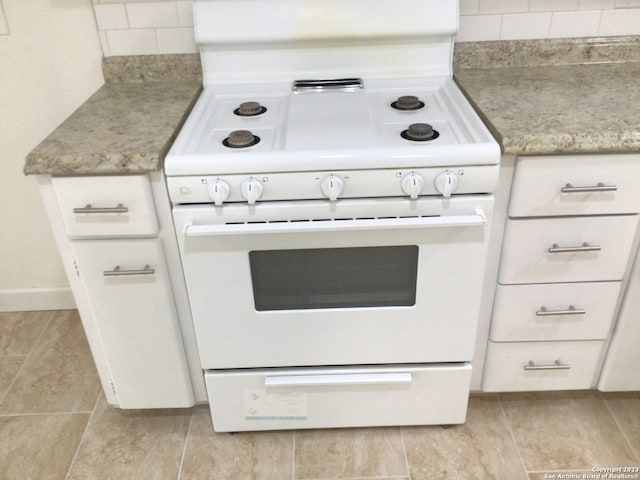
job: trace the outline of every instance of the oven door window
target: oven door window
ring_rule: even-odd
[[[418,246],[405,246],[337,248],[254,251],[249,252],[255,307],[256,311],[401,306],[415,305],[418,261]]]

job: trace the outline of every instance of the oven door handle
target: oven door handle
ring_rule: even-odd
[[[348,219],[330,220],[310,220],[283,222],[237,223],[226,224],[186,225],[184,232],[186,237],[192,237],[222,235],[265,234],[272,233],[315,233],[329,231],[385,230],[403,228],[449,228],[458,227],[481,226],[488,222],[483,210],[479,209],[472,215],[433,216],[409,217]]]
[[[295,375],[275,376],[265,377],[264,382],[265,387],[291,387],[314,386],[351,385],[376,384],[406,384],[412,382],[412,374],[409,372],[391,372],[387,373],[370,373],[348,374],[327,374],[305,375]]]

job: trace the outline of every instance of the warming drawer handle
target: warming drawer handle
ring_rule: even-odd
[[[123,213],[127,213],[129,209],[120,202],[116,207],[94,207],[90,204],[85,205],[85,207],[78,207],[73,209],[73,214],[104,214]]]
[[[265,377],[264,383],[266,387],[287,387],[310,386],[352,385],[375,384],[406,384],[412,382],[412,374],[408,372],[373,373],[353,374],[297,375],[275,376]]]
[[[600,181],[597,185],[593,186],[574,186],[568,182],[564,187],[560,188],[562,193],[577,193],[598,192],[602,192],[617,191],[618,188],[617,185],[606,185]]]
[[[582,309],[578,309],[573,305],[569,305],[568,309],[560,310],[549,310],[544,306],[541,307],[540,310],[536,311],[536,316],[551,316],[574,315],[582,315],[586,314],[586,310]]]
[[[523,369],[527,371],[544,370],[568,370],[572,367],[566,364],[562,364],[560,360],[556,360],[553,364],[549,364],[539,365],[535,364],[534,361],[529,361],[525,366],[524,364]]]
[[[112,270],[107,270],[103,271],[103,276],[128,276],[151,275],[155,275],[155,269],[151,268],[150,265],[146,265],[141,269],[131,269],[123,270],[120,266],[116,265]]]
[[[332,231],[383,230],[402,228],[458,227],[481,226],[488,222],[482,210],[476,210],[476,214],[470,215],[399,218],[357,219],[339,220],[290,222],[273,222],[255,223],[196,225],[190,224],[185,227],[185,236],[190,237],[220,235],[263,234],[274,233],[312,233]]]
[[[564,253],[587,252],[599,251],[603,248],[598,245],[591,245],[585,241],[582,245],[578,246],[561,247],[554,243],[548,250],[549,253]]]

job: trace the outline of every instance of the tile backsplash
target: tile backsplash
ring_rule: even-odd
[[[460,0],[460,29],[456,41],[478,41],[632,35],[640,35],[640,0]],[[109,56],[183,53],[193,53],[197,51],[193,36],[192,0],[92,0],[104,55]]]

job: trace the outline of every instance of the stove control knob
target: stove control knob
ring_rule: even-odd
[[[458,178],[453,172],[446,171],[437,175],[434,181],[435,187],[437,191],[447,198],[454,192],[457,186],[458,182]]]
[[[218,206],[222,205],[228,198],[230,194],[230,189],[229,185],[225,182],[217,179],[214,183],[210,183],[208,187],[208,191],[209,197],[213,200],[215,205]]]
[[[247,200],[249,204],[254,204],[261,196],[263,192],[263,187],[262,183],[258,180],[254,178],[250,178],[241,183],[241,193],[243,197]]]
[[[419,174],[412,172],[403,177],[401,181],[401,186],[403,191],[407,194],[413,199],[416,199],[422,191],[424,187],[424,181],[423,177]]]
[[[324,195],[328,197],[331,201],[335,201],[342,192],[344,188],[344,181],[341,177],[331,174],[323,179],[321,183],[321,189]]]

